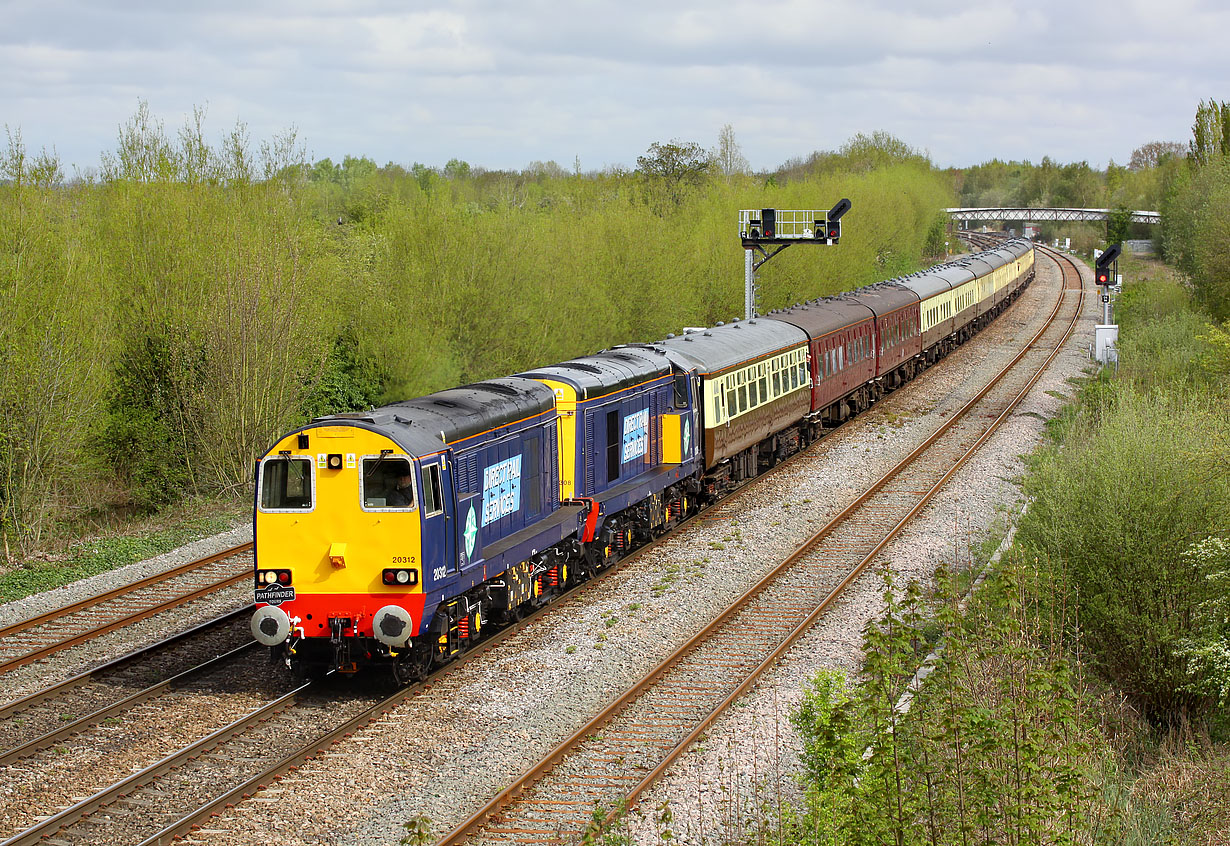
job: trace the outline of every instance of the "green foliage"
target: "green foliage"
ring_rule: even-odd
[[[7,539],[28,550],[48,527],[114,508],[158,509],[187,492],[241,491],[249,484],[253,461],[276,436],[305,419],[516,372],[628,341],[653,341],[684,327],[728,320],[742,311],[743,255],[732,235],[736,209],[762,206],[813,208],[849,195],[854,202],[840,249],[795,249],[761,273],[761,311],[852,288],[920,267],[938,210],[952,203],[946,177],[888,135],[854,139],[827,167],[771,187],[747,175],[731,130],[720,139],[721,175],[699,145],[674,142],[652,146],[639,173],[582,173],[539,161],[522,173],[489,172],[455,158],[443,167],[378,165],[362,156],[308,163],[293,133],[255,144],[241,123],[210,143],[201,109],[170,134],[142,102],[102,161],[99,179],[66,185],[54,156],[31,156],[11,132],[0,187],[0,403],[0,502]]]
[[[712,165],[708,154],[701,145],[694,142],[684,142],[674,140],[666,143],[656,142],[652,143],[646,153],[637,159],[638,169],[643,176],[649,179],[660,179],[674,186],[681,184],[700,185],[710,172]]]
[[[1123,242],[1129,237],[1132,210],[1122,205],[1113,209],[1108,213],[1106,241],[1108,245]]]
[[[1163,220],[1162,236],[1164,253],[1189,279],[1198,299],[1219,322],[1230,318],[1230,158],[1222,156],[1183,178],[1176,180],[1162,208]]]
[[[1016,569],[1009,568],[1001,578],[988,584],[968,611],[959,610],[952,596],[941,592],[937,611],[947,633],[944,657],[911,697],[902,697],[919,660],[918,643],[924,608],[918,593],[910,588],[899,599],[888,582],[885,613],[865,631],[865,668],[856,683],[847,688],[835,674],[822,674],[813,681],[792,719],[804,740],[802,781],[807,799],[804,815],[788,821],[792,842],[807,844],[1077,843],[1100,818],[1095,800],[1107,751],[1096,742],[1096,703],[1083,694],[1074,671],[1059,649],[1045,646],[1038,633],[1057,622],[1040,618],[1022,601]]]
[[[137,506],[148,510],[177,500],[193,488],[191,473],[194,454],[188,435],[191,410],[186,401],[200,389],[206,352],[198,346],[190,350],[174,327],[162,326],[129,336],[118,356],[112,389],[106,401],[107,418],[97,449],[107,460]]]
[[[933,221],[927,232],[923,247],[923,255],[937,259],[942,259],[946,252],[947,228],[948,222],[945,215],[939,215]]]
[[[177,522],[169,527],[143,533],[96,538],[73,546],[63,555],[44,560],[30,560],[18,568],[0,575],[0,602],[10,602],[20,598],[52,589],[86,577],[144,560],[177,548],[187,543],[229,529],[231,521],[225,516],[209,515]]]
[[[364,411],[376,405],[380,400],[385,380],[385,372],[372,357],[361,350],[354,331],[348,329],[335,337],[316,382],[312,383],[303,399],[302,417],[309,420],[323,415],[350,411]]]
[[[1183,640],[1179,654],[1190,662],[1192,670],[1188,691],[1215,700],[1218,707],[1223,708],[1230,703],[1230,542],[1222,538],[1210,537],[1192,544],[1182,555],[1185,564],[1198,580],[1203,580],[1207,585],[1209,597],[1201,603],[1193,635]]]
[[[1017,541],[1070,580],[1079,599],[1082,625],[1091,659],[1157,721],[1208,713],[1209,700],[1188,690],[1199,670],[1181,657],[1179,646],[1198,626],[1210,590],[1182,554],[1193,542],[1212,535],[1223,535],[1230,525],[1230,426],[1221,404],[1199,394],[1143,392],[1128,385],[1111,385],[1081,410],[1061,449],[1045,451],[1034,463],[1027,487],[1035,502],[1021,526]]]
[[[1193,133],[1189,156],[1193,163],[1198,167],[1203,167],[1214,163],[1230,154],[1230,103],[1211,100],[1198,104],[1192,129]]]
[[[1156,263],[1126,258],[1124,262],[1126,284],[1116,303],[1116,317],[1121,327],[1119,344],[1120,356],[1118,379],[1141,389],[1166,389],[1185,386],[1202,390],[1223,391],[1228,387],[1224,374],[1230,371],[1230,351],[1222,341],[1230,339],[1194,308],[1191,293],[1170,270]]]

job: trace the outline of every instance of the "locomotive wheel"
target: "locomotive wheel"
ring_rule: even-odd
[[[410,650],[393,659],[392,670],[395,682],[400,686],[423,681],[427,678],[431,668],[433,659],[432,649],[426,644],[414,644]]]
[[[301,684],[307,682],[318,682],[324,679],[328,673],[328,667],[321,663],[308,663],[301,660],[293,659],[290,666],[292,676],[296,683]]]

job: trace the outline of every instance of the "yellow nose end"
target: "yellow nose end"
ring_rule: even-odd
[[[347,543],[332,543],[329,550],[329,556],[330,562],[334,568],[340,569],[346,566],[345,558]]]

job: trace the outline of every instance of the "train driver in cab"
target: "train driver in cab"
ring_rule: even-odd
[[[389,493],[386,500],[386,507],[409,507],[413,505],[412,475],[407,472],[396,478],[394,487]]]

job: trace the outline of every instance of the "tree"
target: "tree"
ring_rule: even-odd
[[[1218,103],[1211,99],[1206,103],[1202,102],[1198,105],[1193,128],[1193,139],[1190,146],[1190,157],[1197,166],[1205,166],[1230,152],[1230,104],[1224,102]]]
[[[1133,152],[1128,165],[1129,170],[1136,171],[1156,167],[1169,157],[1183,158],[1187,155],[1188,145],[1181,142],[1164,141],[1155,141],[1142,145]]]
[[[446,163],[443,173],[446,178],[452,180],[462,180],[470,176],[471,172],[471,166],[463,160],[453,158]]]
[[[749,170],[749,164],[736,140],[731,124],[725,124],[719,134],[718,146],[711,154],[711,158],[718,170],[728,178],[737,174],[746,174]]]
[[[711,170],[711,161],[705,150],[698,143],[673,140],[665,144],[657,142],[651,144],[646,154],[637,158],[638,171],[646,177],[662,180],[672,186],[683,184],[700,184]]]
[[[1125,207],[1120,206],[1109,210],[1107,218],[1107,244],[1120,243],[1127,239],[1131,222],[1131,210]]]

